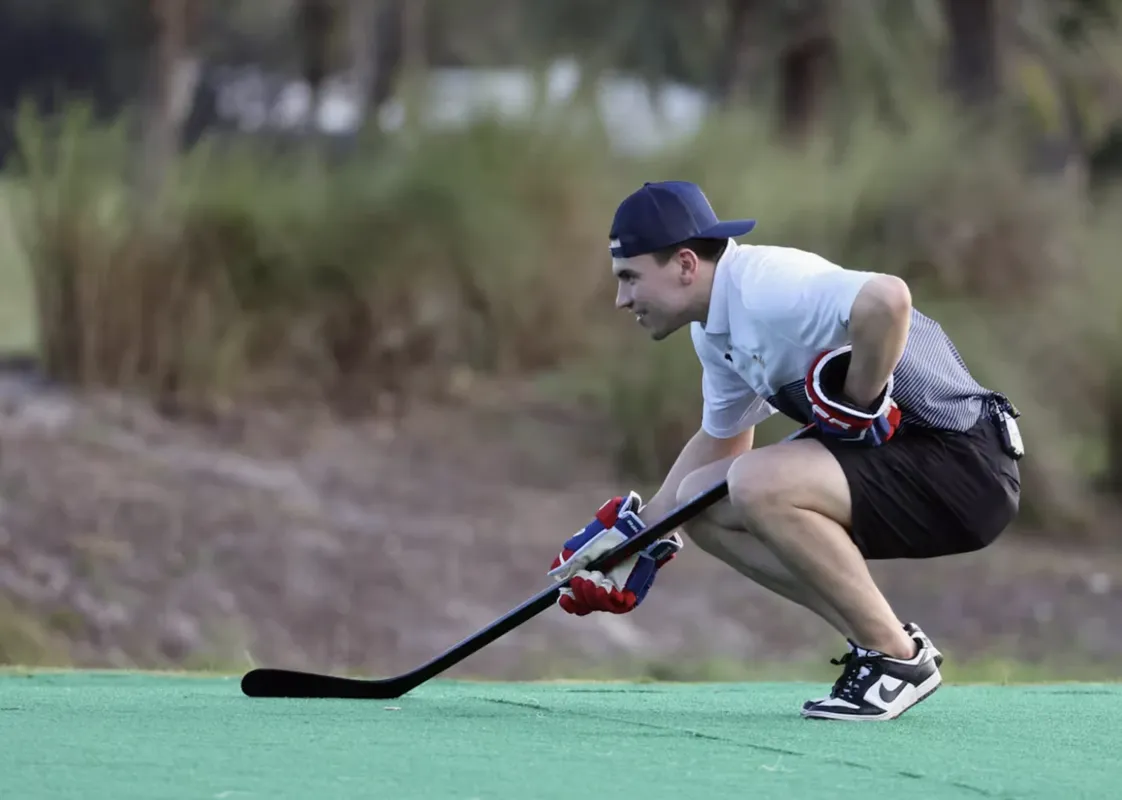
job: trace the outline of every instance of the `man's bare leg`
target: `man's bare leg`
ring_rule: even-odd
[[[865,560],[847,533],[851,513],[848,484],[838,462],[817,440],[801,440],[753,450],[735,459],[726,473],[730,488],[729,505],[735,518],[722,520],[733,534],[737,528],[763,544],[798,583],[813,592],[805,597],[820,596],[845,622],[843,631],[861,646],[904,660],[915,654],[915,644],[872,579]]]
[[[760,541],[745,534],[738,513],[726,499],[684,525],[685,532],[701,549],[719,559],[758,584],[783,597],[810,610],[845,637],[852,639],[852,630],[841,614],[820,595],[799,579]],[[687,477],[679,488],[678,495],[679,502],[684,502],[725,477],[734,459],[726,459],[696,471]]]
[[[814,611],[855,644],[852,652],[842,659],[845,669],[828,696],[805,701],[801,710],[804,717],[821,719],[868,720],[894,719],[937,689],[942,680],[938,670],[941,656],[919,628],[903,626],[873,581],[864,558],[848,534],[851,518],[848,482],[834,457],[817,441],[804,440],[762,448],[696,471],[681,482],[678,500],[682,502],[725,476],[729,482],[730,496],[684,526],[688,534],[701,547],[765,587]]]
[[[761,586],[813,612],[842,635],[850,639],[853,635],[843,617],[819,595],[796,579],[766,546],[741,532],[729,530],[703,518],[687,524],[686,533],[695,544]]]

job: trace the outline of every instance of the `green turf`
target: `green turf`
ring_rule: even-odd
[[[794,684],[484,684],[432,682],[397,700],[372,702],[252,700],[241,696],[236,679],[70,673],[0,676],[0,796],[28,800],[154,798],[520,798],[720,798],[878,796],[901,793],[931,799],[967,797],[1103,798],[1118,795],[1110,781],[1122,778],[1122,687],[1103,685],[1008,687],[946,687],[896,722],[860,725],[804,721],[796,713],[803,698],[823,687]]]

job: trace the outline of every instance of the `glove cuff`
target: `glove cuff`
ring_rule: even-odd
[[[815,409],[815,415],[828,416],[832,411],[863,421],[872,422],[885,414],[892,405],[891,393],[894,386],[893,376],[890,372],[885,387],[874,401],[870,408],[863,408],[844,399],[844,386],[851,355],[852,345],[846,345],[821,355],[812,365],[807,377],[807,394],[813,408],[817,406],[823,407],[824,414]]]
[[[614,498],[606,503],[596,513],[596,519],[604,530],[613,529],[623,534],[629,539],[641,532],[646,527],[638,515],[644,506],[640,494],[631,490],[626,496]]]

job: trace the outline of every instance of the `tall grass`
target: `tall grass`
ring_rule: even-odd
[[[753,215],[761,224],[746,241],[811,248],[846,266],[898,274],[910,280],[918,307],[942,322],[981,381],[1006,392],[1020,407],[1031,457],[1024,462],[1026,518],[1046,524],[1085,522],[1103,460],[1120,286],[1112,264],[1122,242],[1112,226],[1122,205],[1112,199],[1091,207],[1076,183],[1026,171],[1018,136],[1001,129],[980,133],[959,123],[953,110],[926,96],[905,114],[908,127],[891,129],[857,113],[840,139],[823,137],[797,148],[775,140],[769,121],[741,115],[714,116],[691,144],[644,159],[620,159],[595,131],[544,119],[520,125],[485,122],[461,131],[417,133],[407,138],[371,138],[345,157],[308,150],[272,151],[243,143],[212,144],[182,156],[162,197],[137,199],[127,181],[130,153],[125,128],[97,126],[76,112],[58,127],[28,112],[21,116],[16,179],[25,187],[19,225],[35,273],[43,353],[51,373],[78,384],[138,387],[189,405],[248,399],[308,400],[363,411],[389,396],[441,390],[457,365],[504,376],[551,375],[550,390],[603,407],[620,435],[610,446],[635,479],[656,480],[697,425],[699,370],[685,335],[654,346],[614,311],[605,235],[617,201],[645,180],[684,178],[701,182],[720,215]],[[784,432],[772,426],[764,442]]]
[[[9,207],[13,188],[7,181],[0,181],[0,358],[25,353],[34,346],[34,306],[30,272],[23,253],[17,244],[12,228]]]
[[[551,367],[588,345],[585,320],[603,280],[587,282],[591,264],[602,268],[601,218],[612,192],[599,181],[613,168],[603,147],[587,152],[549,130],[522,131],[485,124],[464,135],[434,135],[417,144],[384,142],[342,161],[307,148],[280,153],[245,144],[221,143],[183,155],[161,197],[136,197],[129,183],[130,156],[126,128],[95,126],[79,107],[58,126],[25,109],[18,128],[20,155],[12,176],[26,188],[17,213],[18,231],[33,263],[43,356],[53,376],[84,385],[135,386],[203,401],[246,395],[268,386],[327,401],[344,394],[360,403],[383,390],[401,390],[416,373],[439,380],[433,373],[456,363],[502,372]]]
[[[27,666],[63,665],[69,663],[69,655],[63,637],[58,636],[58,631],[29,611],[16,606],[5,597],[0,597],[0,666],[14,665]]]

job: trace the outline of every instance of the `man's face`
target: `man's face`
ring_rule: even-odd
[[[699,262],[692,250],[682,249],[665,264],[660,265],[653,255],[646,254],[625,259],[614,258],[612,268],[618,282],[616,307],[628,310],[635,314],[637,322],[656,340],[661,340],[698,317],[698,294]]]

